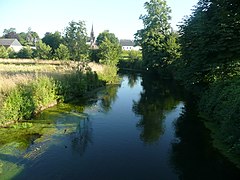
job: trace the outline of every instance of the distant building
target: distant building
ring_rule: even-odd
[[[88,37],[88,39],[87,43],[90,47],[92,49],[98,49],[98,46],[96,44],[96,39],[94,35],[93,25],[92,24],[91,34],[90,32],[90,37]]]
[[[130,51],[131,50],[136,50],[137,51],[141,49],[141,47],[139,46],[135,46],[135,44],[133,40],[123,39],[121,40],[120,41],[120,45],[122,46],[122,50]]]
[[[21,50],[23,47],[17,39],[0,39],[0,46],[4,46],[5,48],[9,48],[9,47],[13,49],[13,51],[17,52]]]

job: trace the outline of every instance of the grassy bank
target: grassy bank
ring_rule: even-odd
[[[116,83],[118,80],[115,70],[109,69],[109,67],[101,66],[97,64],[91,63],[89,65],[81,63],[69,61],[62,62],[60,61],[51,61],[21,60],[0,60],[0,73],[1,71],[0,80],[0,126],[4,126],[22,120],[31,119],[36,114],[46,108],[54,105],[59,101],[68,101],[74,98],[82,97],[86,93],[91,91],[108,83]]]

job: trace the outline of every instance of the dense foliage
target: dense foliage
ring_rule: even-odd
[[[49,33],[51,32],[46,33],[44,37],[42,38],[42,42],[45,43],[45,44],[50,46],[52,50],[52,55],[54,55],[54,52],[55,54],[57,48],[59,48],[60,44],[64,43],[63,42],[63,39],[60,32],[56,31],[55,33]]]
[[[135,38],[138,44],[142,47],[142,51],[144,66],[148,69],[152,71],[159,72],[159,73],[164,72],[168,69],[170,64],[180,56],[179,51],[179,46],[176,40],[176,33],[172,31],[169,21],[171,19],[170,14],[171,10],[167,5],[165,0],[150,0],[150,2],[145,2],[144,6],[147,12],[147,15],[141,15],[140,18],[143,22],[144,28],[140,30],[135,34]]]
[[[181,59],[175,63],[177,72],[176,77],[182,80],[187,87],[192,89],[197,86],[201,91],[206,90],[204,93],[198,93],[200,99],[199,108],[201,116],[204,117],[206,125],[211,131],[215,144],[221,151],[235,162],[240,164],[239,156],[240,154],[240,126],[239,111],[240,93],[239,72],[240,56],[240,1],[234,0],[200,0],[197,5],[193,13],[189,18],[185,19],[183,23],[180,27],[180,39],[182,55]]]
[[[0,125],[6,123],[10,121],[15,121],[25,119],[30,119],[34,113],[36,113],[41,110],[42,110],[43,107],[47,106],[57,100],[56,91],[57,89],[53,80],[49,78],[45,77],[42,77],[37,79],[33,82],[27,85],[21,86],[19,86],[11,91],[7,94],[2,103],[0,114],[1,120]]]
[[[118,65],[119,68],[124,69],[138,70],[142,70],[144,69],[143,66],[142,55],[141,51],[129,50],[131,51],[122,51]]]
[[[240,16],[240,2],[232,0],[200,0],[192,16],[185,20],[180,30],[182,53],[182,59],[180,68],[182,77],[187,84],[208,84],[220,80],[226,79],[233,76],[238,75],[239,68],[240,46],[240,22],[239,24]]]
[[[67,27],[65,29],[64,36],[63,40],[64,39],[65,44],[68,48],[70,53],[70,58],[73,60],[79,61],[83,61],[87,59],[88,49],[88,47],[86,43],[87,41],[87,34],[86,30],[85,23],[86,22],[82,21],[77,22],[71,21]]]
[[[25,120],[32,119],[33,115],[41,111],[49,106],[56,104],[58,100],[68,101],[74,99],[72,98],[81,97],[88,92],[104,85],[105,81],[99,80],[97,73],[93,72],[86,68],[82,69],[77,68],[79,69],[72,71],[72,73],[64,74],[60,76],[53,78],[45,76],[41,76],[37,78],[33,81],[27,84],[21,84],[9,91],[4,94],[0,94],[1,95],[0,108],[0,126],[5,125],[14,121]]]
[[[235,79],[233,80],[228,80],[213,84],[208,91],[204,93],[199,104],[199,108],[201,113],[201,116],[206,119],[207,126],[211,129],[213,137],[217,146],[221,147],[222,150],[229,154],[233,161],[237,161],[238,165],[240,165],[240,120],[239,116],[240,112],[240,79]]]

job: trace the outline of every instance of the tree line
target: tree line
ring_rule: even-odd
[[[15,28],[6,29],[4,30],[2,38],[14,38],[18,39],[20,43],[24,46],[18,53],[13,52],[11,49],[7,49],[2,46],[0,48],[0,58],[29,58],[48,59],[65,60],[86,61],[90,60],[99,62],[105,64],[112,65],[116,65],[119,59],[121,51],[121,47],[117,38],[114,33],[111,33],[107,30],[99,34],[96,40],[96,43],[99,49],[95,50],[91,49],[87,42],[89,38],[87,34],[86,26],[84,21],[71,21],[65,28],[63,34],[57,31],[53,33],[49,32],[45,33],[44,37],[40,40],[38,33],[34,32],[29,28],[27,33],[22,32],[17,34]]]
[[[135,39],[142,47],[143,62],[145,69],[155,73],[157,76],[162,77],[174,78],[181,81],[185,86],[196,94],[199,100],[198,102],[199,114],[204,120],[206,126],[211,130],[214,141],[214,145],[218,148],[233,161],[240,166],[240,120],[239,116],[240,110],[240,82],[239,78],[240,70],[240,0],[199,0],[192,13],[189,17],[186,17],[180,25],[178,32],[173,31],[169,23],[171,10],[167,5],[165,0],[151,0],[143,5],[146,10],[146,14],[139,17],[143,22],[144,28],[138,31],[135,35]]]

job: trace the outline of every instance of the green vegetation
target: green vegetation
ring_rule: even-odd
[[[0,46],[0,58],[9,58],[10,55],[12,51],[10,48],[5,48],[4,46]]]
[[[124,69],[139,70],[143,70],[142,51],[141,53],[141,51],[130,50],[132,51],[122,51],[118,65],[119,68]]]
[[[185,19],[180,30],[180,40],[182,53],[182,57],[176,64],[176,77],[184,82],[186,87],[200,90],[197,95],[201,98],[199,105],[200,114],[204,117],[207,126],[211,131],[215,146],[219,149],[233,161],[239,165],[240,165],[240,161],[239,157],[240,153],[240,145],[239,141],[240,137],[239,128],[240,121],[239,116],[240,89],[239,76],[239,65],[240,61],[239,56],[240,50],[239,37],[240,39],[239,23],[240,17],[238,12],[240,11],[240,1],[206,0],[200,0],[193,13],[189,18]],[[203,93],[199,93],[205,90]]]
[[[240,111],[240,81],[237,77],[237,79],[222,81],[212,84],[209,90],[204,93],[199,104],[200,114],[205,120],[206,125],[212,132],[212,136],[214,140],[214,145],[217,147],[234,162],[240,167],[240,130],[239,132],[240,126],[240,121],[239,117]]]
[[[73,60],[80,61],[84,61],[87,59],[88,51],[88,47],[86,43],[87,41],[87,34],[85,24],[85,22],[83,21],[76,22],[72,21],[69,24],[69,26],[65,28],[64,35],[64,37],[63,38],[65,43],[69,50],[70,54],[70,59]]]
[[[58,60],[66,60],[70,59],[70,54],[68,49],[67,46],[63,45],[65,44],[60,44],[59,46],[55,51],[55,58]]]
[[[96,72],[92,72],[90,68],[85,64],[83,64],[68,62],[70,64],[55,65],[47,64],[39,65],[41,64],[32,65],[24,64],[20,61],[20,65],[10,65],[0,64],[1,73],[0,80],[1,78],[0,87],[0,126],[4,126],[21,120],[31,119],[36,114],[44,109],[57,103],[57,101],[68,101],[74,98],[83,96],[88,92],[105,85],[107,83],[113,83],[118,77],[112,77],[111,68],[107,69],[109,74],[104,74],[101,81]]]
[[[142,46],[143,66],[162,77],[169,76],[179,80],[190,90],[199,97],[199,112],[204,118],[207,126],[211,131],[216,147],[236,163],[240,164],[239,156],[240,154],[240,138],[239,127],[240,121],[239,116],[240,88],[239,77],[240,71],[239,67],[240,61],[240,45],[239,41],[240,37],[240,14],[240,1],[230,0],[200,0],[191,16],[185,19],[182,24],[178,33],[172,31],[169,23],[170,17],[169,15],[171,11],[167,5],[165,0],[151,0],[143,5],[147,11],[146,15],[141,15],[140,18],[143,22],[144,28],[140,30],[136,33],[136,41]]]
[[[150,0],[150,2],[145,2],[144,6],[147,12],[147,15],[141,15],[140,18],[143,21],[144,29],[139,30],[135,35],[136,42],[142,47],[143,64],[145,68],[147,68],[151,71],[160,73],[165,75],[169,70],[170,65],[177,59],[180,57],[179,49],[180,47],[177,41],[177,37],[176,33],[172,31],[169,21],[171,19],[170,14],[171,10],[167,5],[165,0]]]

